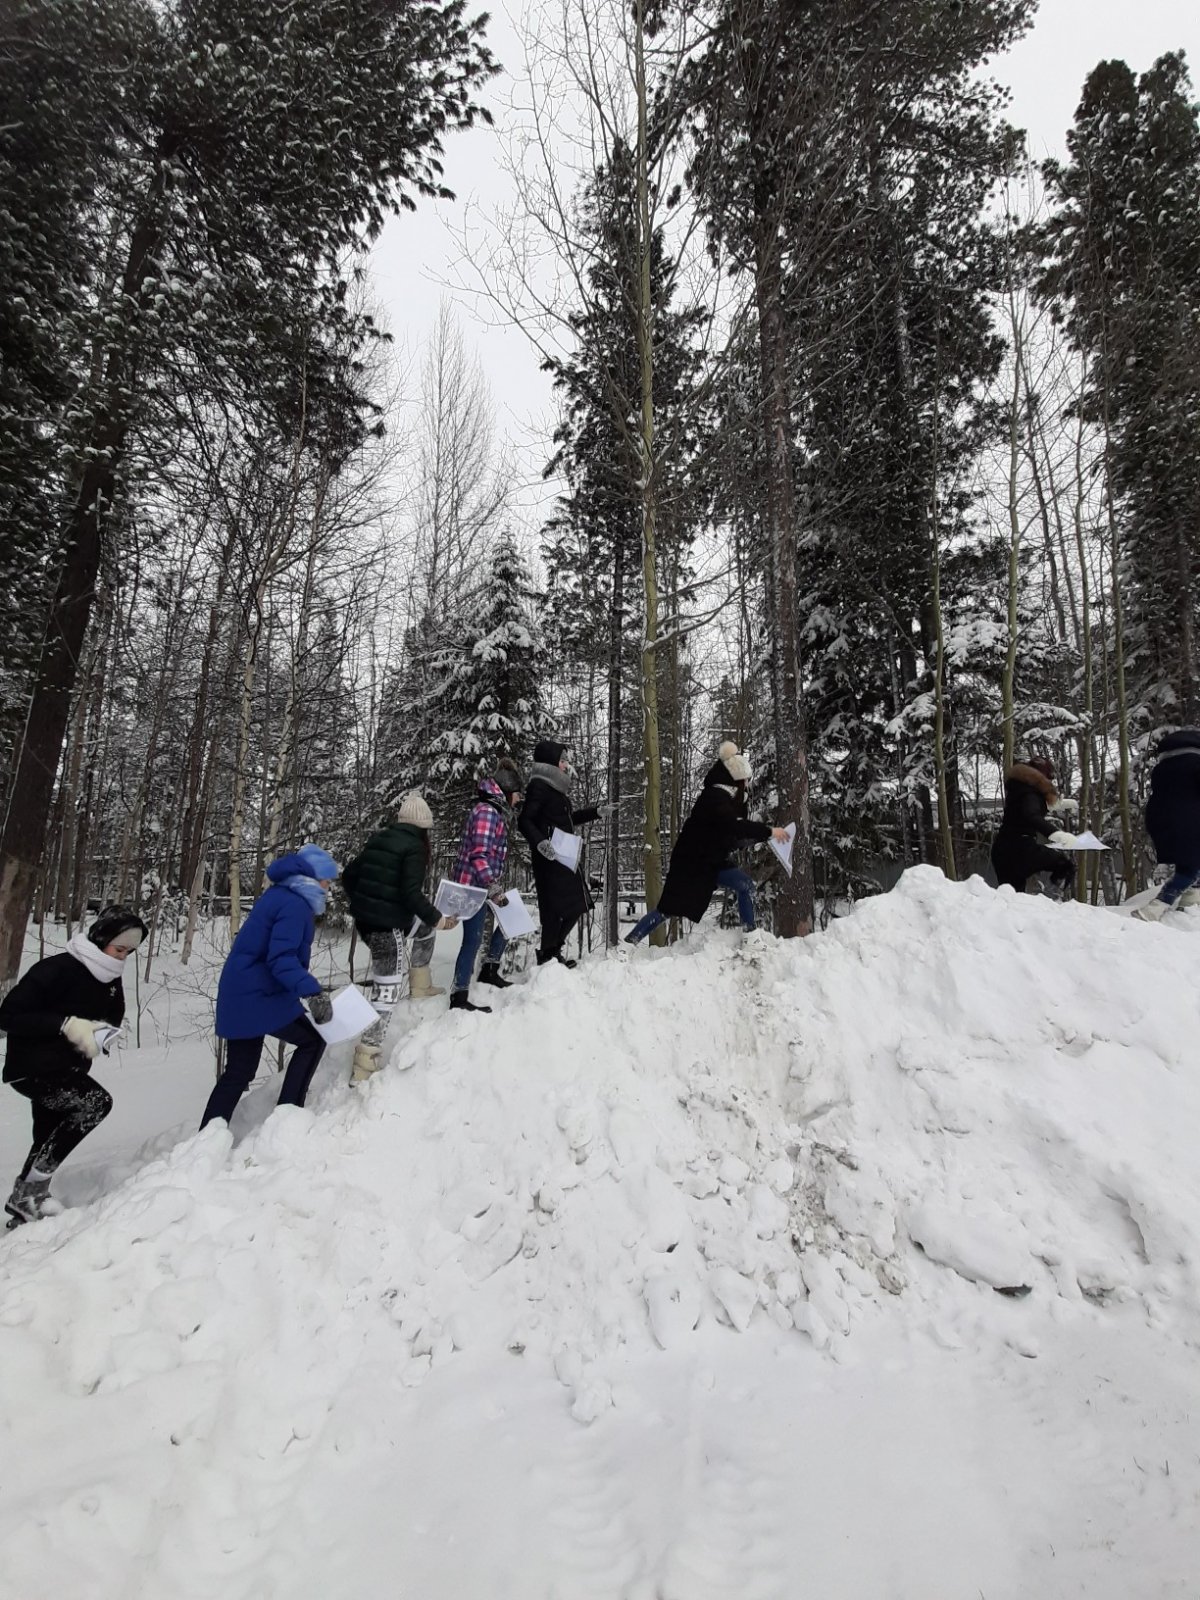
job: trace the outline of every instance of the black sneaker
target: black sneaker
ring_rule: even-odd
[[[464,990],[452,991],[449,1004],[451,1009],[473,1012],[491,1013],[491,1007],[474,1004],[470,1001],[468,991]]]
[[[501,976],[498,962],[485,962],[481,967],[478,982],[502,989],[513,986],[509,980]]]

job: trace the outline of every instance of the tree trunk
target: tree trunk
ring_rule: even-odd
[[[164,151],[145,210],[131,236],[122,285],[122,304],[134,310],[106,363],[103,398],[92,426],[86,465],[64,529],[60,571],[47,622],[0,845],[0,994],[6,991],[15,977],[44,844],[53,791],[102,558],[112,530],[120,469],[125,457],[139,362],[137,321],[148,303],[162,241],[160,205],[165,185],[166,160]]]

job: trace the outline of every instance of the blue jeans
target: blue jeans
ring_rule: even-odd
[[[476,914],[462,924],[463,932],[462,944],[455,966],[452,988],[456,992],[469,990],[478,951],[483,940],[484,920],[490,911],[486,903]],[[499,963],[508,940],[496,919],[485,960],[490,963]]]
[[[739,914],[743,927],[750,932],[756,927],[752,880],[741,868],[724,868],[717,874],[718,887],[734,890],[737,897]],[[647,912],[626,937],[626,942],[638,944],[666,920],[665,914],[656,909]]]
[[[1157,898],[1169,905],[1173,905],[1185,891],[1200,882],[1200,866],[1188,864],[1175,863],[1176,871],[1160,890]]]

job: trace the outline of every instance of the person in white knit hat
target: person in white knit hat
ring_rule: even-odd
[[[357,857],[345,867],[342,876],[358,935],[367,946],[372,960],[368,994],[380,1018],[359,1040],[355,1053],[352,1081],[360,1081],[378,1069],[383,1038],[396,1003],[406,992],[414,999],[431,998],[446,992],[433,987],[429,967],[437,931],[456,927],[457,919],[442,916],[427,896],[425,882],[431,855],[432,812],[423,797],[415,790],[404,795],[394,822],[373,834]]]
[[[625,940],[637,945],[671,916],[700,921],[719,886],[735,890],[743,927],[750,931],[756,926],[751,878],[729,858],[742,842],[785,841],[786,831],[747,818],[746,786],[752,775],[748,760],[731,740],[719,746],[717,760],[705,776],[701,792],[683,826],[671,856],[669,873],[657,907],[647,911]]]

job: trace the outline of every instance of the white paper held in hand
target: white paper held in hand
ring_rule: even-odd
[[[1078,851],[1098,851],[1110,849],[1092,831],[1085,831],[1076,836],[1072,844],[1061,848]]]
[[[788,875],[792,875],[792,855],[797,826],[794,822],[786,826],[787,838],[782,844],[773,839],[768,840],[769,846],[779,859]]]
[[[555,828],[552,833],[550,841],[557,861],[573,871],[577,868],[580,854],[581,842],[580,836]]]
[[[312,1023],[327,1044],[344,1042],[357,1037],[378,1020],[378,1013],[360,989],[353,983],[332,995],[333,1014],[327,1023]]]
[[[102,1025],[94,1028],[94,1038],[98,1048],[107,1055],[110,1045],[119,1038],[121,1031],[120,1027],[109,1025]]]
[[[485,888],[462,884],[443,879],[439,883],[437,892],[434,898],[434,906],[445,916],[456,917],[464,921],[475,915],[485,902],[487,895]]]
[[[510,940],[535,931],[535,924],[519,892],[515,890],[509,890],[505,898],[505,903],[493,902],[493,909],[498,922],[506,937]]]

